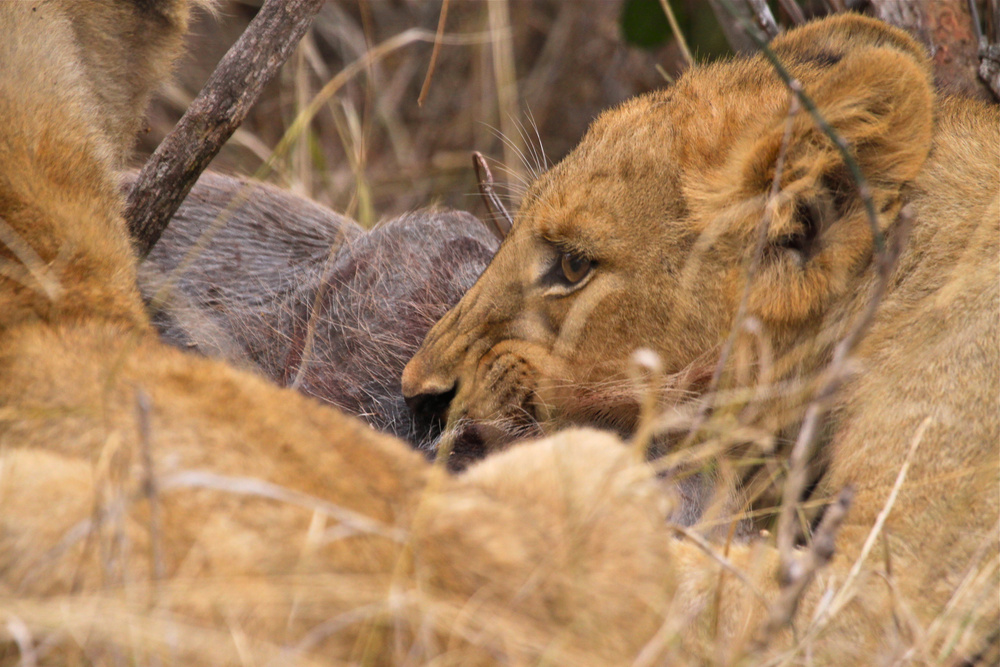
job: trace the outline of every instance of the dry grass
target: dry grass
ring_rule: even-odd
[[[514,199],[532,170],[567,151],[596,111],[658,83],[649,56],[628,51],[613,39],[613,3],[591,3],[589,12],[569,4],[504,2],[452,3],[452,16],[423,109],[415,102],[423,82],[438,15],[416,3],[331,4],[271,95],[218,161],[226,169],[259,175],[330,205],[370,226],[379,218],[434,201],[481,211],[468,153],[477,149],[502,160],[508,169],[497,170]],[[204,664],[277,665],[336,665],[321,651],[330,637],[368,623],[398,642],[397,664],[463,664],[466,654],[441,643],[441,637],[483,648],[501,664],[511,655],[543,656],[530,664],[599,665],[566,640],[553,642],[524,619],[476,600],[434,599],[416,587],[384,585],[358,577],[300,572],[251,582],[179,577],[132,582],[123,576],[132,549],[120,524],[137,503],[149,503],[149,544],[155,561],[160,530],[157,506],[164,496],[201,490],[289,505],[310,513],[312,518],[301,537],[303,563],[316,548],[358,533],[377,534],[407,546],[410,535],[305,494],[258,479],[226,477],[192,469],[159,476],[145,456],[142,494],[130,494],[112,474],[95,481],[97,503],[91,519],[68,533],[59,548],[111,543],[102,557],[109,576],[106,589],[51,598],[24,598],[14,590],[0,590],[0,606],[11,642],[0,653],[3,664],[186,664],[195,656]],[[756,429],[754,417],[777,398],[801,406],[820,390],[827,375],[792,385],[763,382],[752,390],[718,389],[721,363],[703,410],[663,412],[647,407],[635,444],[641,450],[657,438],[697,434],[688,447],[659,460],[657,466],[714,481],[700,522],[676,530],[720,564],[719,581],[729,574],[752,589],[752,579],[730,562],[727,553],[738,524],[763,519],[743,512],[755,494],[782,487],[790,468],[770,429]],[[846,581],[822,580],[823,602],[784,654],[764,660],[755,657],[786,628],[798,595],[789,585],[788,596],[770,603],[773,623],[766,636],[715,645],[706,665],[809,665],[813,641],[857,592],[859,568],[878,557],[882,529],[907,472],[909,455],[891,488],[866,490],[885,494],[884,507]],[[912,612],[901,604],[894,612],[907,640],[895,664],[953,665],[978,619],[943,614],[928,627],[916,627]],[[681,638],[700,608],[666,607],[661,628],[634,658],[633,665],[681,664],[689,660]],[[955,597],[993,596],[1000,556],[984,543],[981,556],[965,574]],[[154,113],[152,144],[195,88],[200,68],[187,66]],[[243,629],[248,615],[281,614],[287,628],[301,627],[305,615],[313,626],[285,641],[264,641]],[[768,350],[726,349],[733,376],[767,377]],[[734,505],[733,470],[751,466],[771,471],[765,488],[745,490],[747,497]],[[177,606],[220,609],[214,625],[196,625],[173,613]],[[209,62],[216,51],[216,27],[202,23],[195,53]],[[634,381],[655,387],[660,379],[655,361],[647,359]],[[356,601],[354,608],[316,623],[309,610],[344,607],[344,600]],[[233,4],[222,32],[234,37],[246,16]],[[566,47],[588,26],[594,41],[577,54]],[[592,60],[605,63],[598,86],[580,74]],[[793,509],[798,520],[833,498],[816,498]],[[147,409],[139,396],[136,414],[149,445]],[[721,544],[704,539],[721,527],[729,534]],[[886,550],[882,574],[892,587],[891,559]],[[910,456],[919,446],[925,423],[913,437]],[[547,158],[538,153],[537,136],[546,138]],[[93,653],[75,651],[78,645],[102,647]],[[363,648],[349,664],[366,664]],[[791,564],[809,557],[782,553]],[[811,578],[823,563],[807,566]]]
[[[594,0],[579,2],[452,2],[423,105],[419,104],[439,23],[441,4],[343,1],[326,4],[313,28],[279,78],[213,165],[230,173],[254,174],[268,161],[276,172],[265,177],[359,220],[366,228],[377,220],[437,202],[483,215],[469,156],[476,149],[507,167],[497,170],[498,187],[516,200],[529,172],[566,154],[599,112],[631,96],[665,84],[654,64],[675,75],[683,66],[672,46],[650,53],[628,47],[619,36],[617,3]],[[205,16],[194,28],[189,58],[179,66],[176,83],[167,88],[153,109],[148,135],[141,141],[138,162],[156,145],[204,82],[220,56],[239,35],[251,15],[254,2],[232,2],[223,6],[219,20]],[[271,153],[309,105],[316,119],[295,132],[281,157]],[[328,90],[332,79],[340,80],[336,91]],[[542,155],[538,136],[546,141]]]

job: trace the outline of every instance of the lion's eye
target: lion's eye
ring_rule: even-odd
[[[568,252],[562,254],[560,266],[566,280],[571,284],[575,284],[581,281],[590,272],[592,265],[591,260],[579,254]]]

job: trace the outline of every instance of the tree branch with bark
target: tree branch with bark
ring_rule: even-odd
[[[267,84],[282,67],[308,29],[324,0],[267,0],[247,29],[224,56],[204,87],[171,133],[167,136],[144,166],[128,196],[125,215],[138,255],[145,258],[200,175],[243,121]]]

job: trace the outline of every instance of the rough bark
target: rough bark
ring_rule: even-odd
[[[978,76],[980,66],[979,47],[975,27],[967,2],[960,0],[945,2],[938,0],[871,0],[872,13],[879,18],[908,31],[928,48],[933,59],[935,74],[935,84],[944,91],[994,101],[993,97],[983,81]]]
[[[137,252],[143,257],[147,255],[200,175],[244,119],[264,88],[291,54],[323,4],[323,0],[267,0],[242,36],[227,53],[175,128],[164,140],[143,168],[128,198],[125,216],[130,228]]]

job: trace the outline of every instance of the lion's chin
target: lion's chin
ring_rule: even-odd
[[[501,451],[518,442],[540,437],[546,432],[542,425],[533,419],[508,419],[474,420],[463,419],[443,432],[431,448],[437,455],[447,451],[447,465],[450,470],[459,471],[493,453]]]
[[[624,439],[632,435],[638,413],[637,405],[624,405],[620,410],[615,406],[606,406],[602,409],[589,411],[572,410],[541,421],[523,411],[515,418],[509,417],[478,420],[464,418],[442,432],[424,448],[434,455],[447,450],[449,470],[458,471],[485,457],[508,448],[519,442],[535,439],[569,427],[588,427],[613,433]]]

